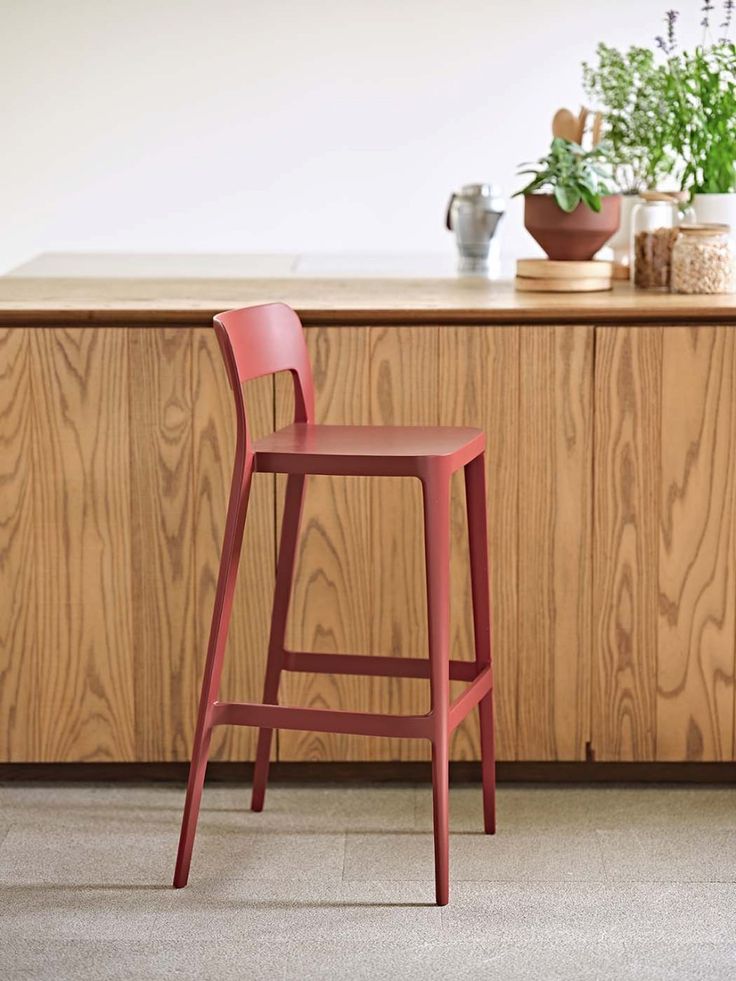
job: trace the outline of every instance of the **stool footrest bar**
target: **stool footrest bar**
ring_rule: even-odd
[[[430,678],[430,660],[421,658],[397,657],[374,655],[334,654],[306,652],[284,651],[283,669],[297,672],[416,678]],[[453,680],[469,682],[475,680],[478,674],[477,665],[471,661],[450,660],[449,665],[449,678]]]
[[[457,727],[474,707],[492,690],[493,684],[492,666],[488,666],[482,669],[473,682],[451,703],[449,711],[449,728],[451,733]]]
[[[228,724],[252,726],[262,728],[326,732],[375,736],[414,738],[431,738],[431,716],[403,716],[292,707],[254,703],[216,702],[211,708],[210,725]]]

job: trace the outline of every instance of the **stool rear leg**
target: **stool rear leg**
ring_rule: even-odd
[[[464,473],[466,493],[474,632],[476,665],[479,670],[491,664],[492,650],[490,591],[488,554],[485,466],[484,453],[466,465]],[[495,762],[493,688],[479,704],[482,782],[483,792],[484,829],[487,834],[495,834]]]
[[[283,519],[278,558],[263,700],[263,704],[277,704],[279,683],[282,669],[286,627],[294,574],[305,483],[305,475],[289,475],[287,482]],[[269,769],[273,729],[259,728],[252,790],[251,809],[258,812],[263,808]]]
[[[425,548],[429,637],[431,712],[433,721],[432,750],[433,802],[436,898],[437,905],[447,905],[449,898],[449,625],[450,553],[450,483],[448,474],[442,473],[423,481]]]
[[[173,884],[176,889],[187,885],[193,846],[208,758],[211,737],[210,710],[218,695],[243,535],[252,471],[250,460],[244,464],[241,457],[235,464],[223,546],[196,726]]]

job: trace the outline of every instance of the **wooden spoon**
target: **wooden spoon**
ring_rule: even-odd
[[[601,112],[596,112],[594,118],[591,135],[593,148],[601,142],[602,136],[602,132],[603,116]]]
[[[581,107],[576,123],[577,127],[577,134],[575,140],[578,144],[582,145],[583,139],[584,138],[586,122],[590,111],[585,107]]]
[[[568,140],[572,142],[578,142],[578,132],[579,120],[569,109],[561,108],[555,113],[552,123],[552,131],[554,137]]]

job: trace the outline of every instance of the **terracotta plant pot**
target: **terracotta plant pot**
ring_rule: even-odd
[[[582,201],[572,213],[563,212],[552,195],[531,194],[525,197],[525,227],[546,253],[551,260],[590,260],[618,230],[620,222],[621,200],[620,195],[603,196],[601,211],[596,213]]]

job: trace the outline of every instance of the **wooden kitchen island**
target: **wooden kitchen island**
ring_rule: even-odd
[[[298,276],[284,257],[243,257],[243,276],[215,257],[97,258],[50,256],[0,279],[0,762],[180,761],[188,758],[215,586],[234,443],[231,396],[210,322],[219,310],[272,300],[288,301],[303,317],[314,369],[319,423],[479,425],[487,432],[499,759],[526,761],[733,761],[736,644],[736,297],[678,297],[629,289],[580,296],[515,294],[509,285],[473,280]],[[423,656],[426,640],[420,485],[411,480],[314,477],[309,484],[288,640],[298,650]],[[251,701],[261,694],[283,484],[270,475],[255,476],[226,668],[225,697]],[[281,701],[370,711],[414,713],[428,708],[428,686],[421,680],[285,675]],[[281,732],[276,746],[279,761],[395,761],[427,758],[425,744],[316,733]],[[453,491],[453,657],[473,657],[464,504],[460,480]],[[251,383],[247,395],[257,435],[285,424],[292,410],[289,384],[281,377]],[[255,743],[253,730],[219,728],[214,759],[251,760]],[[454,759],[478,758],[476,722],[455,734]]]

